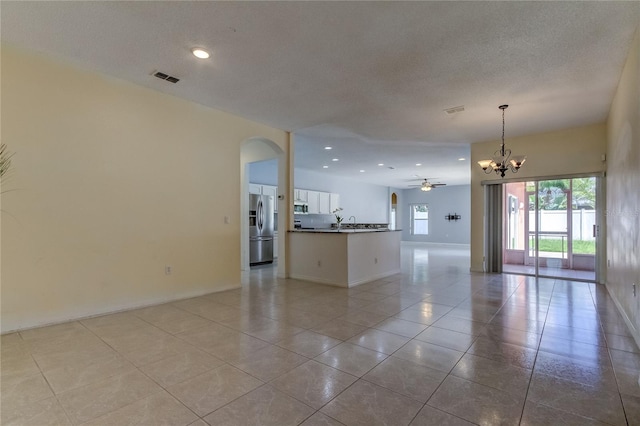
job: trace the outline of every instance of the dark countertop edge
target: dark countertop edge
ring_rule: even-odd
[[[354,230],[336,230],[328,229],[324,230],[318,229],[314,230],[310,229],[304,229],[300,230],[289,230],[286,232],[295,233],[310,233],[333,234],[351,234],[374,233],[396,232],[400,232],[403,230],[378,230],[374,229]]]

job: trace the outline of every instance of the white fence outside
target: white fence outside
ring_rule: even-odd
[[[596,223],[596,217],[595,210],[582,210],[572,210],[572,224],[573,240],[592,241],[596,239],[593,235],[593,227]],[[540,232],[567,232],[567,222],[566,218],[567,214],[567,210],[540,210]],[[535,231],[535,212],[529,212],[529,223],[530,231]]]

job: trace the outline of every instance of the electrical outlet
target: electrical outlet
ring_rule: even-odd
[[[317,262],[317,266],[320,267],[322,266],[322,264],[321,260],[318,260]]]
[[[172,266],[165,266],[165,275],[171,275],[172,273]]]
[[[378,258],[376,258],[378,257],[374,258],[374,264],[377,264],[378,262]]]

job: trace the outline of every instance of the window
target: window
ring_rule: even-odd
[[[411,207],[411,231],[412,235],[428,235],[428,205],[424,204],[412,204]]]

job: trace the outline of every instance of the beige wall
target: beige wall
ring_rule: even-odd
[[[505,140],[506,147],[514,153],[528,156],[525,162],[518,174],[508,173],[505,179],[512,178],[523,179],[530,178],[598,172],[604,171],[605,167],[602,156],[606,151],[606,125],[595,125],[535,135],[510,138],[507,133]],[[486,175],[477,163],[481,159],[490,158],[495,150],[499,148],[500,140],[490,142],[471,144],[471,271],[483,272],[484,242],[484,188],[480,182],[487,180],[503,180],[493,173]]]
[[[606,182],[607,198],[607,258],[610,263],[607,274],[607,288],[626,318],[636,340],[640,345],[640,153],[640,32],[637,32],[628,57],[611,109],[607,126],[607,147],[608,169]],[[639,286],[637,296],[633,296],[633,283]]]
[[[2,202],[2,241],[1,324],[3,332],[235,287],[240,283],[241,144],[249,138],[260,137],[276,142],[285,152],[288,148],[286,132],[153,91],[2,46],[2,141],[15,153],[12,180],[3,184]],[[165,265],[173,266],[173,274],[165,275]]]

